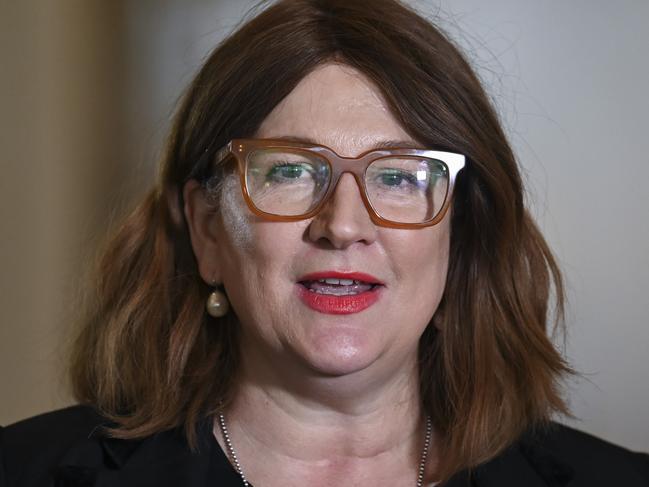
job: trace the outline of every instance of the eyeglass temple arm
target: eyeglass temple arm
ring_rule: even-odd
[[[213,158],[210,159],[207,163],[210,167],[223,161],[231,152],[231,144],[229,143],[217,151]],[[201,161],[196,164],[188,176],[187,180],[195,178],[203,171],[205,170],[205,162],[202,162],[208,153],[208,149],[206,149],[204,154],[201,158]]]
[[[223,161],[231,152],[231,143],[228,143],[223,147],[219,150],[216,153],[213,159],[214,163],[219,163]]]

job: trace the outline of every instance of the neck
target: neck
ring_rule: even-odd
[[[412,359],[401,363],[397,368],[387,366],[388,372],[372,366],[363,370],[337,377],[327,376],[292,363],[273,363],[273,367],[261,360],[245,360],[235,399],[225,412],[232,439],[244,469],[251,478],[264,479],[264,464],[273,465],[272,471],[304,472],[303,479],[312,474],[314,479],[345,479],[344,484],[356,477],[365,485],[373,472],[384,477],[383,469],[399,475],[398,485],[404,484],[403,475],[416,477],[425,435],[425,418],[420,404],[417,363],[414,353]],[[258,451],[264,451],[264,461],[259,461]],[[274,485],[267,479],[259,485]]]

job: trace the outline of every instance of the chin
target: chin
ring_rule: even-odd
[[[336,329],[321,330],[304,346],[301,354],[302,358],[309,368],[318,373],[323,375],[336,377],[355,373],[364,370],[377,360],[380,354],[376,343],[361,330],[351,327],[336,327]]]

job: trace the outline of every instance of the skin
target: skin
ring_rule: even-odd
[[[197,183],[189,182],[184,189],[186,216],[201,276],[207,282],[222,282],[242,328],[242,367],[234,403],[226,413],[230,432],[247,477],[256,485],[415,485],[424,428],[418,390],[417,345],[442,296],[447,271],[450,215],[434,226],[412,231],[379,227],[371,221],[352,175],[344,174],[327,206],[312,219],[293,222],[268,222],[252,214],[244,202],[237,178],[231,175],[224,183],[219,212],[215,212]],[[255,137],[261,138],[292,136],[308,138],[333,149],[341,156],[354,157],[387,140],[414,141],[393,117],[378,89],[361,73],[348,66],[328,63],[309,74],[266,118]],[[372,274],[386,284],[381,297],[372,307],[352,315],[326,315],[307,308],[295,294],[295,283],[306,273],[323,270],[356,271]],[[434,446],[426,475],[434,478]]]

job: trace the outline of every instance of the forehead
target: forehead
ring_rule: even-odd
[[[273,138],[290,136],[314,140],[318,143],[332,148],[341,156],[353,157],[374,147],[386,140],[414,141],[394,117],[378,88],[364,74],[349,66],[338,64],[326,64],[317,68],[300,81],[293,91],[279,103],[262,123],[256,135],[260,138]]]

